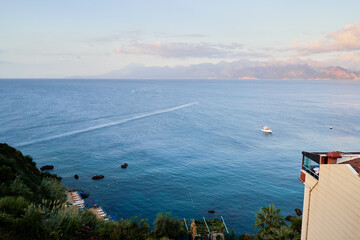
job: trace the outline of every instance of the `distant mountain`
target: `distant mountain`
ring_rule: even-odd
[[[352,72],[345,69],[341,67],[337,66],[335,67],[330,67],[323,69],[319,75],[319,78],[317,79],[324,79],[326,80],[331,79],[329,80],[336,79],[357,80],[360,80],[360,73]]]
[[[334,67],[321,68],[310,66],[305,63],[288,63],[274,60],[266,62],[255,62],[243,60],[242,61],[230,62],[222,62],[215,64],[209,63],[197,64],[188,66],[164,67],[148,67],[133,64],[118,70],[113,71],[97,76],[93,76],[93,78],[126,79],[274,79],[309,80],[360,80],[360,73],[350,71],[338,66]]]

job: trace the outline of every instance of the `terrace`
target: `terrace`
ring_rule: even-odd
[[[303,155],[302,162],[302,169],[305,171],[317,180],[319,179],[320,171],[322,164],[350,164],[358,172],[358,162],[360,162],[360,152],[307,152],[303,151],[302,154]],[[305,181],[305,177],[303,173],[299,179],[303,182]]]

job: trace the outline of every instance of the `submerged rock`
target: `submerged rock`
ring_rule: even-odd
[[[102,179],[105,177],[102,175],[96,175],[92,177],[93,180],[97,180]]]
[[[87,193],[80,193],[81,197],[84,199],[85,199],[89,197],[89,194]]]
[[[52,165],[46,165],[40,168],[41,171],[50,170],[54,169],[54,166]]]
[[[77,179],[80,177],[78,175],[74,175],[74,178]]]
[[[300,209],[296,208],[295,211],[298,216],[301,216],[302,215],[302,211]]]
[[[121,165],[121,168],[125,168],[126,169],[128,165],[126,162],[125,164]]]

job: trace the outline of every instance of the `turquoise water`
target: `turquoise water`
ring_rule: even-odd
[[[295,213],[294,208],[302,208],[303,184],[299,181],[302,151],[359,151],[360,133],[360,82],[338,81],[178,81],[41,80],[0,80],[0,142],[5,142],[32,156],[39,167],[50,163],[56,167],[53,172],[63,177],[63,182],[66,186],[80,188],[90,193],[90,201],[96,199],[107,212],[115,214],[119,219],[136,215],[152,222],[159,211],[170,211],[179,218],[223,217],[230,228],[234,228],[240,233],[253,232],[254,215],[261,206],[273,203],[282,209],[284,216]],[[260,130],[262,125],[271,126],[273,135],[264,135]],[[91,176],[102,173],[106,178],[99,181],[92,181]],[[126,161],[129,165],[127,169],[120,168]],[[208,210],[215,210],[216,214],[208,214]],[[80,178],[75,180],[73,174],[78,174]]]

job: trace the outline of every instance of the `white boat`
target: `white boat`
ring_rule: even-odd
[[[262,127],[261,131],[264,133],[272,133],[272,131],[269,127],[263,126]]]

